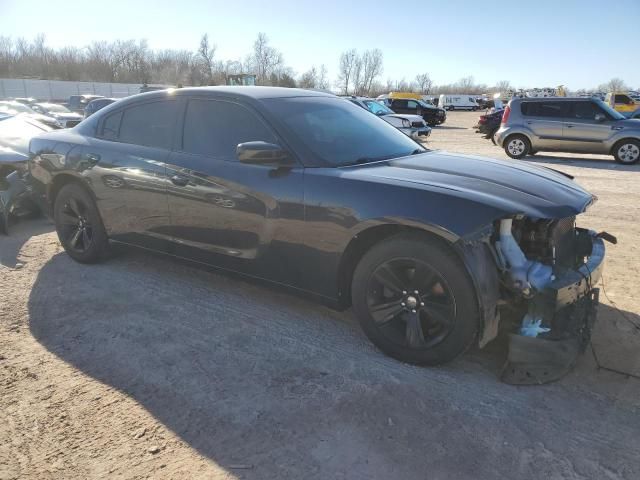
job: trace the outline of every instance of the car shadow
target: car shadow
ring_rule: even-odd
[[[41,217],[36,219],[26,220],[22,220],[11,225],[8,234],[0,234],[0,265],[11,268],[15,268],[18,262],[18,256],[24,244],[32,237],[53,231],[55,226],[46,218]]]
[[[619,171],[640,172],[640,165],[626,165],[615,162],[612,157],[606,156],[599,158],[565,157],[556,156],[541,154],[537,154],[534,156],[528,156],[524,158],[525,162],[552,164],[560,166],[567,166],[594,169],[614,170]]]
[[[446,473],[458,478],[492,477],[504,454],[491,451],[485,421],[502,412],[511,416],[509,402],[520,396],[532,410],[539,404],[553,411],[553,392],[562,397],[570,394],[562,390],[522,390],[499,383],[497,376],[505,357],[505,339],[500,339],[483,350],[474,350],[448,366],[422,369],[387,358],[367,341],[349,312],[339,313],[303,299],[144,252],[126,250],[104,264],[88,266],[75,263],[64,253],[55,255],[39,272],[29,297],[30,331],[43,346],[76,369],[127,394],[190,446],[225,469],[242,462],[258,467],[243,473],[243,478],[281,478],[281,464],[286,464],[290,478],[348,478],[343,466],[354,464],[360,478],[417,478],[425,469],[424,445],[455,444],[474,437],[468,453],[484,462],[458,463],[459,448],[438,454]],[[535,423],[519,425],[526,437],[536,431]],[[446,425],[465,425],[463,438],[457,430]]]
[[[441,125],[443,124],[439,125],[436,125],[430,128],[433,128],[431,129],[450,130],[465,130],[469,129],[465,127],[446,125]]]

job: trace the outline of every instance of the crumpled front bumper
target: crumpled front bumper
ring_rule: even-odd
[[[522,385],[547,383],[559,379],[569,372],[575,364],[580,353],[584,351],[590,341],[592,328],[597,316],[597,308],[599,301],[599,289],[593,287],[602,276],[605,254],[604,242],[595,232],[578,229],[585,238],[590,238],[592,245],[591,253],[586,263],[576,269],[566,271],[560,275],[529,301],[529,312],[533,312],[543,319],[543,326],[550,327],[551,331],[534,338],[511,333],[509,343],[509,355],[500,378],[506,383]]]

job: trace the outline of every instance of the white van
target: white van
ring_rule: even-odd
[[[474,95],[466,94],[441,94],[439,98],[438,107],[451,111],[456,109],[477,110],[479,106]]]

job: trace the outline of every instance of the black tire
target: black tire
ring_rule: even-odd
[[[616,162],[627,165],[638,163],[640,160],[640,141],[633,139],[625,139],[616,143],[616,144],[613,148],[613,154]]]
[[[355,270],[352,285],[352,302],[354,311],[362,329],[375,346],[388,355],[401,361],[419,365],[436,365],[451,361],[466,351],[476,338],[479,324],[479,314],[473,285],[461,260],[447,247],[434,240],[419,234],[401,234],[377,244],[363,256]],[[415,304],[416,312],[411,309]],[[396,272],[395,276],[387,272]]]
[[[522,159],[530,153],[531,149],[531,145],[527,137],[523,135],[517,134],[516,135],[512,135],[506,138],[503,144],[505,152],[508,156],[514,159]]]
[[[528,154],[528,155],[533,156],[537,154],[538,152],[539,151],[531,150],[530,150]]]
[[[453,105],[449,105],[447,108],[448,111],[452,111],[454,110],[454,106]]]
[[[80,185],[75,183],[71,183],[62,187],[56,198],[54,206],[54,219],[59,240],[67,253],[75,260],[81,263],[95,263],[104,259],[108,251],[108,238],[96,205],[88,191]]]

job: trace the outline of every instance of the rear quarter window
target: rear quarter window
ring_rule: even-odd
[[[530,116],[552,118],[559,118],[566,117],[569,112],[569,104],[566,102],[521,102],[521,113],[525,116]]]

